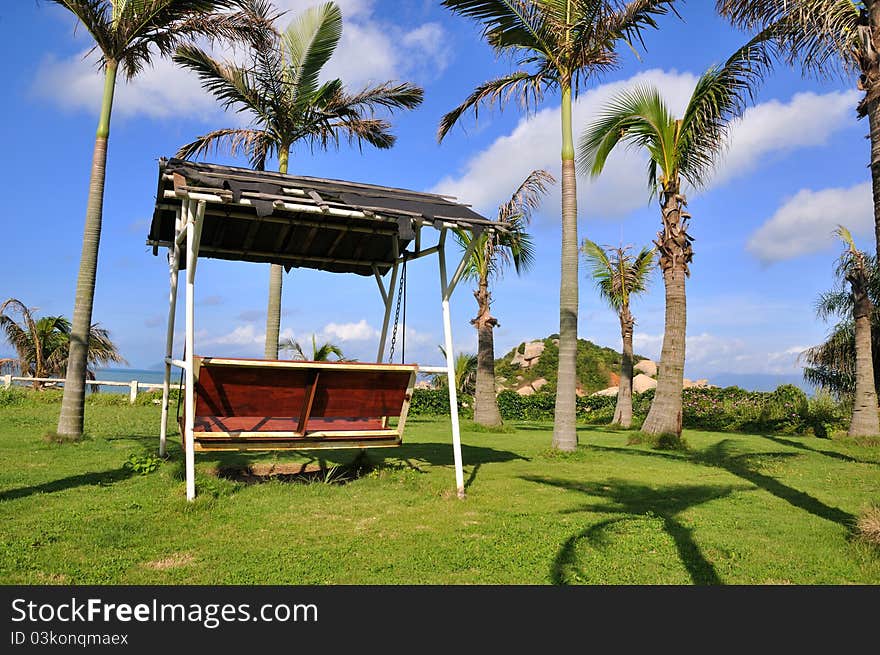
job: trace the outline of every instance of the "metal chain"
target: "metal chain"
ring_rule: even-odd
[[[401,302],[403,295],[406,276],[406,261],[403,262],[401,276],[397,293],[397,299],[393,329],[389,353],[388,363],[393,363],[393,358],[396,344],[398,329],[401,306]]]

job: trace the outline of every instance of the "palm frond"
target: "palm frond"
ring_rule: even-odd
[[[537,107],[543,97],[544,87],[548,80],[545,72],[531,73],[524,71],[517,71],[511,74],[484,83],[478,86],[470,96],[456,108],[444,115],[438,128],[437,139],[440,143],[452,128],[467,112],[472,111],[476,122],[480,108],[483,104],[491,107],[497,104],[502,107],[515,95],[521,107],[526,111],[530,111]]]
[[[739,49],[721,66],[712,68],[699,79],[681,121],[676,157],[680,173],[691,185],[697,188],[705,184],[718,156],[725,149],[728,142],[729,126],[733,119],[742,115],[748,103],[754,99],[754,90],[770,70],[772,59],[773,42],[764,34],[760,34]]]
[[[491,46],[499,51],[509,47],[524,48],[541,51],[551,56],[556,50],[553,35],[546,23],[546,15],[540,3],[527,0],[445,0],[440,4],[455,13],[479,23],[483,26],[483,34]]]
[[[669,112],[658,90],[647,86],[639,86],[625,91],[612,98],[593,123],[589,125],[580,139],[578,151],[578,165],[595,177],[601,174],[613,149],[620,143],[633,147],[645,148],[667,177],[672,175],[676,123]]]
[[[180,147],[174,157],[184,159],[193,159],[223,150],[233,157],[241,153],[246,154],[255,170],[264,170],[267,157],[275,153],[276,141],[268,132],[261,130],[232,128],[216,130],[198,137],[193,141]]]
[[[805,73],[822,77],[839,74],[848,74],[859,69],[861,59],[868,55],[871,46],[862,40],[860,27],[866,26],[865,3],[852,0],[716,0],[716,9],[737,27],[765,33],[776,42],[786,63],[801,66]]]
[[[318,87],[318,79],[322,69],[333,54],[341,37],[343,26],[341,9],[334,3],[328,2],[307,9],[300,13],[283,33],[281,40],[288,58],[288,64],[291,75],[291,92],[294,98],[304,98],[310,96]]]

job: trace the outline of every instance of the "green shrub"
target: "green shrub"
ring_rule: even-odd
[[[132,471],[137,474],[145,475],[154,471],[158,470],[162,460],[156,455],[152,454],[130,454],[123,466],[124,468]]]
[[[410,404],[409,415],[414,417],[427,416],[449,416],[449,398],[448,389],[415,389]],[[458,402],[459,414],[464,418],[473,417],[473,397],[466,395],[458,395]]]
[[[0,389],[0,407],[4,407],[23,404],[27,398],[27,392],[22,389],[14,387]]]

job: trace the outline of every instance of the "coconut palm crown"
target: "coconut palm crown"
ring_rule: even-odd
[[[672,11],[673,0],[632,0],[626,3],[614,0],[443,0],[443,6],[482,25],[484,38],[499,55],[510,55],[518,68],[514,72],[481,84],[458,106],[441,118],[437,139],[442,140],[459,120],[471,110],[476,117],[481,106],[502,105],[515,98],[526,111],[535,109],[549,91],[561,93],[562,175],[560,313],[558,381],[552,446],[560,450],[573,451],[577,444],[576,419],[576,371],[578,296],[578,248],[576,186],[572,121],[572,97],[598,75],[615,68],[620,60],[616,49],[622,42],[633,46],[640,44],[643,30],[657,27],[656,19]]]
[[[682,188],[685,182],[696,188],[704,186],[708,181],[716,161],[726,146],[730,121],[740,115],[752,97],[752,90],[770,65],[766,51],[750,42],[735,53],[724,65],[711,68],[699,79],[681,118],[673,117],[657,88],[642,86],[622,92],[611,100],[594,123],[588,126],[579,144],[579,165],[593,176],[601,174],[612,151],[620,144],[644,150],[648,156],[648,183],[658,196],[662,215],[662,227],[655,242],[659,255],[659,265],[664,278],[666,305],[665,327],[656,396],[641,430],[652,435],[681,435],[681,401],[685,356],[686,312],[685,278],[690,275],[690,264],[693,257],[692,236],[688,233],[690,214],[686,211],[687,201]]]
[[[590,272],[600,296],[618,315],[620,321],[622,342],[622,358],[617,403],[612,422],[628,429],[632,422],[633,337],[635,321],[630,308],[631,297],[647,290],[650,274],[654,266],[655,249],[643,248],[638,254],[633,255],[630,247],[605,248],[588,239],[584,239],[582,250],[591,268]]]
[[[376,112],[416,108],[423,100],[423,90],[413,84],[389,82],[350,92],[339,78],[320,82],[321,72],[333,54],[341,38],[343,25],[342,13],[335,3],[330,2],[306,9],[292,20],[286,30],[280,33],[271,26],[275,17],[268,7],[263,7],[264,32],[253,44],[251,61],[244,65],[216,59],[199,47],[185,46],[177,51],[173,61],[197,74],[204,88],[213,94],[225,108],[247,113],[251,119],[250,126],[218,129],[203,135],[180,148],[177,157],[193,158],[222,149],[234,156],[240,152],[247,155],[255,169],[264,170],[268,156],[277,156],[281,173],[287,173],[289,153],[293,145],[304,144],[312,150],[339,146],[342,139],[361,148],[365,143],[380,149],[391,148],[395,142],[390,122]],[[282,266],[271,265],[265,355],[271,359],[278,357],[281,308]]]

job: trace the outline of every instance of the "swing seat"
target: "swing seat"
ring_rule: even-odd
[[[418,367],[414,365],[392,365],[355,362],[316,362],[194,357],[194,451],[237,451],[298,450],[387,447],[400,446]],[[185,432],[185,415],[180,418],[181,434]]]

